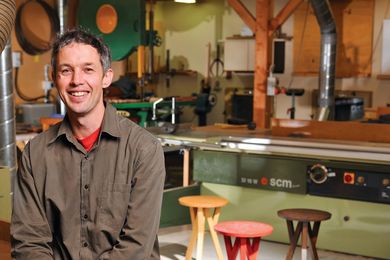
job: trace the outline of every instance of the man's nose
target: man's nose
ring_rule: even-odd
[[[71,83],[74,85],[76,85],[76,86],[81,84],[82,82],[83,77],[81,72],[76,70],[75,70],[72,75],[72,79]]]

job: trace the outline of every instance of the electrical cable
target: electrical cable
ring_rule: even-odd
[[[51,42],[44,43],[45,47],[39,47],[35,46],[30,42],[28,40],[25,36],[23,32],[22,19],[22,14],[25,7],[30,3],[35,2],[39,4],[43,8],[47,15],[50,21],[51,29],[51,33],[57,34],[60,30],[60,23],[58,15],[55,9],[50,6],[49,4],[42,0],[28,0],[21,5],[17,10],[15,22],[15,33],[19,44],[23,50],[27,53],[31,55],[35,55],[43,53],[51,49]]]
[[[48,91],[48,95],[43,95],[36,97],[29,97],[23,94],[20,89],[19,87],[18,80],[19,69],[17,68],[15,68],[15,76],[14,81],[15,89],[18,95],[22,100],[30,102],[31,101],[35,101],[41,99],[48,98],[46,97],[50,96],[50,90]]]

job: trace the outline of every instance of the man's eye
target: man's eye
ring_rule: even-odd
[[[94,72],[94,69],[89,67],[88,67],[84,69],[86,70],[85,71],[88,73]]]
[[[63,69],[59,72],[63,75],[69,75],[71,72],[71,70],[69,69]]]

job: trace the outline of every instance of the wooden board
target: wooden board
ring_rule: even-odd
[[[321,122],[317,121],[301,120],[273,119],[272,124],[272,136],[289,137],[293,136],[307,138],[340,140],[351,141],[373,142],[390,143],[390,124],[377,124],[347,121],[349,122],[329,121]]]
[[[366,77],[370,76],[371,72],[372,39],[373,27],[374,1],[370,0],[330,0],[331,5],[337,28],[337,46],[336,77],[350,77],[361,76]],[[318,24],[311,7],[308,8],[308,3],[303,3],[296,11],[294,15],[294,74],[301,75],[317,75],[319,71],[320,61],[320,49],[321,39],[320,30]]]

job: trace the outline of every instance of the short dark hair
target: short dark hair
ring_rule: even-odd
[[[62,34],[58,34],[53,44],[52,50],[51,63],[53,71],[53,75],[56,75],[57,71],[57,66],[56,68],[58,54],[61,49],[72,43],[80,43],[84,44],[89,45],[96,49],[100,56],[100,61],[103,68],[103,73],[107,72],[107,70],[111,68],[111,52],[108,46],[104,43],[103,39],[91,33],[85,29],[80,27],[68,30]]]

